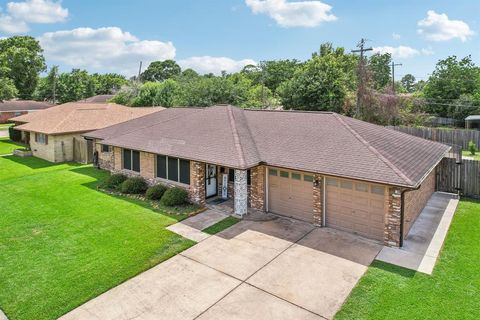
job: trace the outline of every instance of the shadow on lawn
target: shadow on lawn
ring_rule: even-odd
[[[370,268],[374,268],[382,270],[387,272],[396,274],[403,277],[409,278],[413,278],[417,272],[414,270],[409,269],[390,264],[382,261],[375,260],[370,266]]]
[[[1,158],[9,160],[16,163],[20,165],[26,166],[32,169],[40,169],[57,166],[64,164],[65,163],[53,163],[39,158],[33,157],[26,157],[24,158],[12,155],[8,155],[10,156],[4,156]],[[68,165],[73,167],[80,166],[82,165],[80,164],[69,162]]]
[[[110,174],[108,171],[89,166],[87,167],[76,168],[69,171],[90,177],[95,179],[93,181],[82,184],[84,186],[107,195],[108,196],[132,203],[139,206],[167,216],[177,221],[177,222],[183,220],[188,217],[191,212],[198,210],[198,206],[191,205],[183,207],[174,208],[166,207],[162,207],[159,203],[148,200],[134,199],[127,197],[129,196],[123,195],[111,194],[98,188],[104,180],[108,178]]]

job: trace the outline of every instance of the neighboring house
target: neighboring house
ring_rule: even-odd
[[[7,101],[0,101],[0,124],[8,122],[11,118],[27,114],[31,112],[34,112],[46,109],[52,106],[52,104],[46,102],[42,102],[29,100],[11,100]]]
[[[113,95],[98,95],[87,98],[88,99],[78,101],[78,102],[95,103],[107,103],[115,96]]]
[[[480,115],[471,115],[465,118],[466,129],[473,129],[480,130]]]
[[[235,213],[241,215],[247,213],[247,207],[293,217],[322,226],[327,226],[353,232],[389,245],[399,246],[435,189],[435,168],[450,148],[442,144],[419,138],[330,112],[271,111],[245,110],[229,106],[216,106],[207,108],[173,108],[86,134],[88,138],[94,139],[99,156],[100,167],[116,172],[143,176],[151,183],[162,183],[179,186],[188,190],[192,201],[202,204],[210,197],[221,196],[223,186],[234,201]],[[225,179],[228,185],[221,183]]]
[[[115,104],[108,104],[75,102],[60,105],[52,107],[46,110],[13,118],[10,120],[17,123],[16,129],[22,131],[22,136],[24,141],[29,144],[34,156],[53,162],[75,161],[80,162],[91,162],[93,151],[93,147],[92,143],[85,140],[80,134],[109,126],[140,117],[164,109],[162,108],[132,108]]]

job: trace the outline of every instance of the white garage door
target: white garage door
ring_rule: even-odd
[[[268,168],[268,210],[271,212],[300,219],[309,222],[313,222],[313,175],[306,173],[274,168]]]
[[[384,236],[384,220],[386,209],[387,192],[384,186],[348,180],[331,178],[326,178],[326,225],[335,228],[355,233],[373,239],[382,241]]]

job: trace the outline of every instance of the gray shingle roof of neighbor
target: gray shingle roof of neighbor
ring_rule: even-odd
[[[0,101],[0,112],[11,112],[32,111],[43,110],[53,106],[53,105],[47,102],[36,101],[30,100],[8,100],[6,101]]]
[[[231,106],[220,105],[206,108],[172,108],[86,134],[85,136],[102,139],[105,144],[222,165],[235,168],[244,169],[263,163],[268,165],[393,185],[416,188],[434,166],[445,156],[450,147],[436,142],[426,140],[372,124],[330,112],[266,111],[242,109]]]
[[[467,117],[464,119],[468,121],[476,120],[480,120],[480,115],[471,115]]]

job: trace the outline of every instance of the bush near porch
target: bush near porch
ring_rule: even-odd
[[[163,207],[154,208],[147,202],[96,191],[99,182],[108,176],[107,172],[75,164],[54,164],[35,158],[20,158],[13,156],[0,157],[0,307],[10,320],[27,319],[55,319],[96,296],[189,247],[195,243],[166,230],[167,226],[183,218],[193,207],[181,208],[183,214],[168,215]]]
[[[480,275],[479,271],[480,261],[480,201],[464,200],[460,202],[443,249],[432,276],[427,275],[385,263],[376,261],[370,266],[366,274],[360,281],[335,319],[460,319],[480,319]]]

